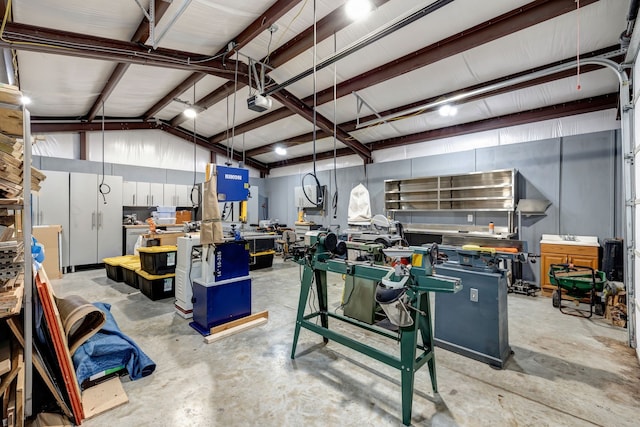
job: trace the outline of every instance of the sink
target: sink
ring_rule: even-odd
[[[543,234],[540,241],[541,244],[554,244],[565,245],[588,246],[600,246],[598,242],[598,236],[561,235]]]

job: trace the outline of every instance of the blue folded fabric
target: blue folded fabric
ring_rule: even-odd
[[[78,381],[81,384],[92,376],[125,365],[131,380],[135,380],[149,375],[154,372],[156,365],[137,345],[131,338],[122,333],[110,312],[111,304],[101,303],[93,304],[105,313],[106,321],[102,329],[90,338],[78,348],[72,357]]]

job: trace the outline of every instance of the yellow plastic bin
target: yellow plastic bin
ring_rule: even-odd
[[[176,296],[175,295],[175,273],[160,275],[153,275],[148,273],[141,269],[137,271],[138,279],[138,286],[142,293],[152,300],[157,300]]]
[[[113,257],[103,259],[103,263],[105,264],[106,273],[108,278],[115,281],[120,282],[124,282],[124,273],[122,268],[122,264],[130,261],[136,256],[130,255],[123,256]]]
[[[141,269],[140,257],[136,257],[136,259],[123,264],[121,266],[123,271],[124,281],[127,285],[131,286],[137,289],[138,287],[138,281],[137,270]]]
[[[175,273],[177,253],[177,246],[173,245],[162,245],[164,246],[142,247],[138,249],[140,257],[142,271],[152,275],[161,275]]]

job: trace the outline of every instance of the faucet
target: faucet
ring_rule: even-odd
[[[576,239],[575,235],[570,235],[568,234],[563,236],[563,240],[568,241],[576,241]]]

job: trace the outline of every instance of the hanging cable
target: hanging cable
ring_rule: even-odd
[[[193,124],[193,185],[191,189],[190,196],[190,200],[194,209],[196,209],[200,206],[201,200],[201,195],[198,190],[197,183],[197,152],[196,150],[197,146],[196,141],[197,135],[196,124],[197,114],[193,119],[194,123]],[[193,88],[193,103],[195,106],[196,93],[195,82]],[[197,217],[197,210],[196,213],[193,218]],[[193,196],[195,191],[195,197]]]
[[[102,100],[102,119],[101,123],[102,137],[102,179],[100,183],[98,188],[101,195],[103,199],[103,203],[107,205],[106,195],[110,193],[111,189],[109,185],[105,183],[105,117],[104,100]]]
[[[235,134],[236,114],[237,93],[238,73],[238,66],[239,58],[236,52],[236,64],[234,78],[234,85],[233,106],[233,110],[231,140],[231,144],[229,149],[228,156],[227,165],[231,165],[231,161],[233,158],[233,150]]]
[[[334,74],[333,97],[334,116],[333,117],[333,166],[335,189],[332,200],[333,219],[337,219],[338,195],[337,168],[337,95],[337,62],[334,65]],[[334,31],[334,54],[337,50],[337,41],[336,34]]]
[[[312,121],[313,127],[312,131],[313,149],[313,172],[303,176],[301,184],[302,184],[302,191],[305,197],[310,203],[316,207],[322,207],[324,200],[324,195],[316,173],[316,129],[317,115],[316,111],[317,103],[317,95],[316,91],[317,79],[316,70],[317,40],[317,13],[316,0],[313,0],[313,18],[314,22],[313,27],[313,117]],[[305,180],[309,175],[314,179],[316,186],[316,198],[314,202],[307,193],[305,184]]]
[[[576,39],[577,39],[576,47],[577,53],[576,52],[577,74],[576,90],[581,90],[580,77],[580,0],[576,0],[576,21],[577,19],[576,27],[577,35]]]

